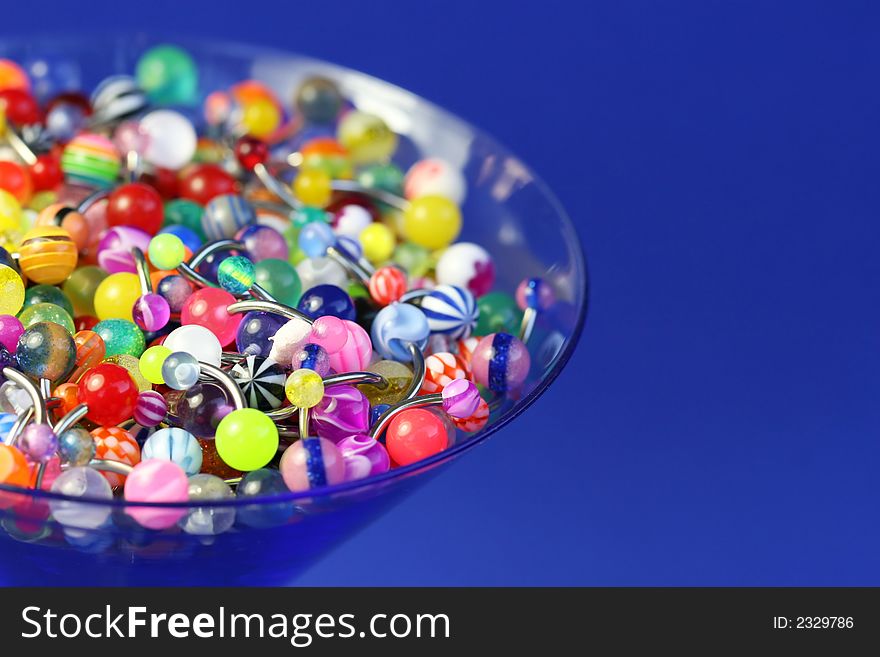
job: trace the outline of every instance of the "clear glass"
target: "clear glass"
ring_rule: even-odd
[[[98,503],[111,508],[110,520],[98,529],[84,530],[63,526],[51,519],[49,503],[58,496],[0,486],[0,584],[11,585],[276,585],[289,583],[311,562],[421,484],[439,467],[447,465],[509,423],[547,389],[570,357],[581,331],[587,308],[588,284],[585,260],[575,230],[562,207],[544,183],[516,156],[483,132],[407,91],[357,72],[298,55],[241,45],[177,40],[197,60],[202,95],[251,77],[270,85],[284,101],[292,102],[294,91],[304,78],[317,74],[334,79],[358,108],[380,114],[402,139],[395,161],[405,168],[422,157],[437,155],[463,168],[468,184],[462,239],[479,243],[492,253],[497,269],[496,289],[512,293],[523,278],[540,276],[551,282],[559,302],[548,312],[541,314],[529,345],[533,369],[520,395],[494,410],[488,428],[475,435],[458,434],[456,445],[427,460],[366,480],[311,492],[245,502],[237,500],[196,506],[234,509],[237,521],[231,530],[216,536],[193,536],[176,527],[158,532],[140,527],[125,511],[133,506],[120,500]],[[77,37],[0,40],[0,56],[37,66],[60,67],[86,91],[111,73],[132,73],[139,55],[156,41],[145,38],[120,38],[114,42]],[[268,516],[264,526],[252,526],[255,512]],[[194,120],[201,120],[198,107],[189,110]]]

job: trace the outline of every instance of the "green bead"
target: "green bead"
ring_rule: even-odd
[[[74,316],[74,310],[73,305],[67,295],[60,289],[52,285],[40,284],[26,289],[23,309],[39,303],[47,303],[54,304],[62,308],[72,317]]]
[[[410,242],[406,242],[398,245],[393,252],[392,259],[396,264],[400,266],[412,277],[423,277],[432,267],[434,263],[430,251],[422,246]]]
[[[322,221],[326,223],[331,222],[327,212],[320,208],[309,206],[304,206],[295,212],[292,225],[296,228],[301,228],[307,224],[313,222]]]
[[[232,256],[224,259],[219,265],[217,276],[218,282],[223,289],[234,295],[240,295],[250,290],[254,284],[256,277],[256,272],[254,263],[248,258],[243,256]]]
[[[148,253],[150,261],[155,267],[161,270],[171,270],[176,268],[182,263],[185,258],[185,246],[180,238],[172,234],[162,234],[154,236],[149,242]]]
[[[517,305],[515,300],[511,295],[501,292],[491,292],[477,299],[479,317],[475,331],[476,335],[483,336],[499,332],[509,333],[514,335],[518,334],[523,314]]]
[[[222,419],[216,429],[215,444],[219,456],[226,464],[235,469],[248,472],[264,467],[275,457],[279,443],[278,430],[273,420],[257,409],[246,408],[232,411]]]
[[[197,203],[188,199],[176,199],[165,203],[164,226],[180,225],[190,229],[196,233],[201,239],[206,240],[207,238],[202,227],[202,220],[203,208]]]
[[[39,322],[52,322],[60,325],[66,329],[72,336],[75,332],[75,326],[72,317],[61,307],[52,303],[37,303],[24,309],[18,316],[25,329]]]
[[[360,283],[356,281],[350,281],[347,290],[348,294],[353,300],[358,298],[371,299],[368,289]]]
[[[293,265],[282,260],[270,258],[261,261],[255,264],[255,280],[258,285],[263,288],[277,300],[284,305],[295,307],[299,300],[302,292],[302,287],[300,279]]]
[[[109,274],[98,266],[89,265],[76,269],[62,285],[62,289],[71,301],[74,309],[73,316],[96,316],[94,301],[95,292],[101,283]]]
[[[143,54],[137,64],[136,75],[139,85],[147,94],[150,100],[160,105],[190,105],[196,102],[198,89],[198,73],[195,63],[188,53],[174,45],[160,45],[152,48]]]
[[[143,354],[146,345],[143,332],[133,322],[123,319],[108,319],[97,323],[92,330],[104,340],[106,350],[105,353],[106,357],[122,354],[127,354],[138,358]]]
[[[383,190],[398,196],[403,196],[403,190],[404,174],[402,170],[394,164],[387,163],[385,164],[373,164],[362,169],[358,176],[358,182],[366,188]]]

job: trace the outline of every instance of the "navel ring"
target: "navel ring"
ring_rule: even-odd
[[[478,389],[474,383],[465,379],[456,379],[445,386],[441,392],[402,401],[386,410],[375,422],[368,433],[371,438],[378,440],[394,418],[409,410],[434,406],[441,406],[448,416],[460,419],[464,419],[473,415],[479,406],[480,396]]]
[[[516,291],[515,295],[518,307],[523,311],[520,329],[518,335],[519,339],[524,343],[528,342],[531,336],[539,313],[546,310],[555,303],[555,295],[549,284],[541,278],[530,278],[521,282]]]

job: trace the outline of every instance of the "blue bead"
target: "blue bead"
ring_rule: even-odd
[[[356,317],[356,311],[354,303],[350,296],[343,290],[335,285],[323,284],[311,288],[304,293],[296,308],[314,320],[322,316],[330,315],[340,319],[354,321]]]
[[[373,347],[383,358],[403,362],[411,362],[412,358],[408,348],[408,343],[413,343],[420,349],[425,348],[430,331],[427,320],[424,313],[418,308],[409,304],[395,302],[385,307],[377,314],[372,323],[371,332]]]
[[[163,228],[159,231],[159,234],[171,234],[177,236],[184,244],[189,249],[194,253],[200,249],[202,245],[202,239],[194,230],[182,225],[171,225]]]
[[[370,426],[374,425],[378,420],[380,416],[386,412],[391,406],[387,404],[380,404],[371,408],[370,415]]]
[[[155,459],[162,459],[172,461],[181,467],[188,476],[198,473],[202,465],[202,448],[195,436],[186,430],[179,428],[166,428],[156,432],[147,439],[142,448],[142,460]]]
[[[335,244],[336,238],[332,228],[328,224],[321,222],[310,222],[301,229],[298,240],[299,247],[307,257],[313,258],[325,256],[328,248]]]

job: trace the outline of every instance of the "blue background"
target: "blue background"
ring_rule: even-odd
[[[511,146],[551,184],[575,219],[590,259],[594,299],[581,347],[553,389],[519,421],[326,558],[299,581],[303,584],[634,584],[880,584],[878,510],[878,364],[880,261],[878,254],[880,55],[876,2],[605,2],[574,9],[574,2],[541,1],[521,10],[514,2],[109,2],[5,4],[3,31],[120,28],[265,42],[348,65],[413,90],[483,127]],[[538,448],[552,455],[549,467],[533,467]]]

